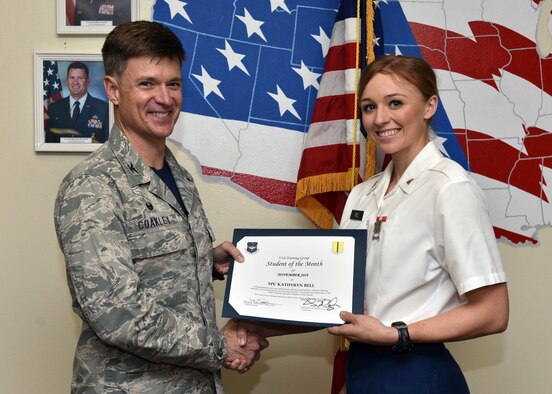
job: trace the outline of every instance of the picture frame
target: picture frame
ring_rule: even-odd
[[[92,152],[108,139],[110,129],[113,123],[113,108],[107,97],[103,84],[104,72],[102,59],[100,53],[70,53],[34,52],[34,75],[35,103],[34,107],[35,123],[35,151],[42,152]],[[71,107],[74,101],[74,96],[84,101],[76,115]],[[79,97],[86,93],[86,97]]]
[[[107,34],[118,24],[129,21],[135,21],[139,19],[139,5],[138,0],[56,0],[57,6],[57,34]]]

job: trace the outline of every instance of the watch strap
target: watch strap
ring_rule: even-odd
[[[412,351],[413,345],[409,337],[408,327],[405,322],[400,321],[396,321],[398,322],[393,322],[391,326],[397,329],[398,333],[398,342],[392,346],[392,351],[396,353],[404,353]]]

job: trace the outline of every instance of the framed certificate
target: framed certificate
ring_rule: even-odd
[[[116,26],[125,22],[139,20],[139,0],[56,0],[57,6],[57,34],[107,34]]]
[[[227,281],[222,314],[225,317],[295,325],[328,327],[345,323],[338,317],[341,310],[351,311],[356,314],[362,314],[364,310],[364,291],[367,230],[312,230],[290,229],[235,229],[233,242],[246,258],[244,263],[231,262]]]

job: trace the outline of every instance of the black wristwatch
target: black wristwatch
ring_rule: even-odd
[[[392,351],[395,353],[401,353],[410,352],[414,346],[411,341],[409,336],[408,327],[405,323],[401,321],[396,321],[398,322],[393,322],[391,326],[398,330],[398,342],[392,346]]]

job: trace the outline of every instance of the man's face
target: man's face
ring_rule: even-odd
[[[71,96],[76,99],[79,99],[84,96],[87,92],[88,87],[90,83],[90,80],[87,75],[85,69],[75,68],[71,68],[68,72],[67,80],[66,80]]]
[[[179,60],[167,58],[155,59],[148,57],[129,58],[122,74],[114,78],[110,77],[114,83],[108,89],[108,94],[116,109],[116,121],[118,125],[131,141],[142,143],[163,143],[171,133],[180,113],[182,101],[182,80]]]

